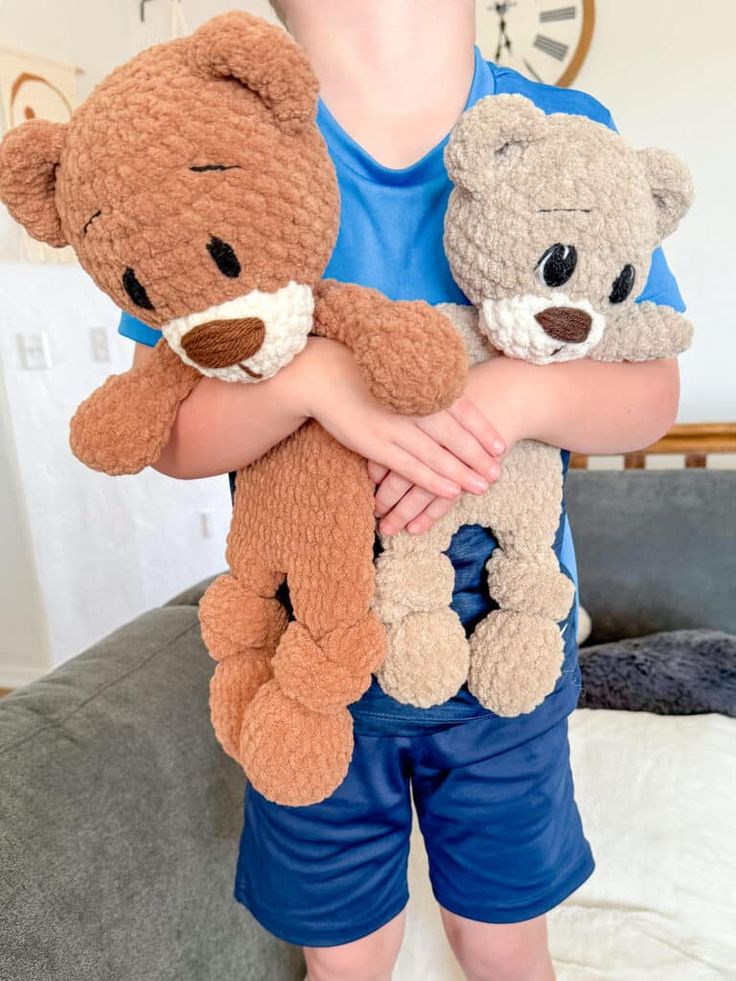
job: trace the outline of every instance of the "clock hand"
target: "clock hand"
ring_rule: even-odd
[[[506,2],[499,2],[495,3],[495,9],[499,17],[499,32],[495,60],[499,62],[502,52],[505,50],[511,53],[512,49],[512,45],[510,37],[507,30],[507,24],[505,16],[509,8],[517,5],[517,0],[506,0]]]

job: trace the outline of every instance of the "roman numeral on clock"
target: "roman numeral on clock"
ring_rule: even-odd
[[[574,5],[540,12],[539,18],[541,23],[569,20],[575,19],[577,15],[577,9]]]
[[[560,61],[564,59],[569,49],[569,45],[563,44],[544,35],[537,35],[533,43],[533,46],[545,53],[555,58]]]

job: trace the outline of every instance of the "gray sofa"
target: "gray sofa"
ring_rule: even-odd
[[[232,898],[234,868],[241,822],[243,781],[239,769],[219,749],[208,726],[207,687],[212,665],[201,644],[195,611],[202,586],[143,616],[41,680],[0,701],[0,980],[19,981],[290,981],[304,977],[302,954],[264,933]],[[596,641],[662,630],[706,626],[736,633],[736,471],[572,472],[568,482],[568,500],[579,560],[583,599],[592,614]]]

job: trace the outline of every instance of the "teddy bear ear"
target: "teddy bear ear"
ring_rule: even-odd
[[[210,76],[236,79],[259,96],[284,131],[296,133],[315,118],[317,104],[318,81],[302,49],[280,28],[245,12],[234,11],[211,19],[196,31],[189,40],[189,61],[194,70]]]
[[[62,247],[68,244],[63,230],[55,199],[56,175],[67,133],[67,125],[34,118],[8,132],[0,144],[0,199],[8,208],[12,216],[32,237],[55,247]]]
[[[493,177],[493,166],[513,147],[522,148],[543,138],[545,131],[545,114],[526,98],[518,95],[486,96],[464,113],[452,133],[445,151],[445,163],[448,174],[454,184],[472,194],[480,193],[487,188]]]
[[[643,163],[657,211],[657,231],[660,241],[675,231],[679,223],[691,206],[694,194],[692,175],[686,165],[676,156],[668,151],[652,148],[639,151],[639,158]]]

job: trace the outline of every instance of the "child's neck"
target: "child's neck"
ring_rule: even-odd
[[[445,137],[462,112],[472,80],[474,62],[475,4],[468,0],[322,0],[290,0],[289,25],[295,37],[304,48],[320,80],[322,98],[336,119],[366,151],[386,166],[398,168],[410,165]]]

